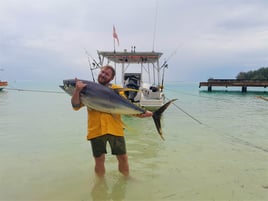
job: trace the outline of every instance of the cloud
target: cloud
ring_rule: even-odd
[[[0,1],[0,68],[5,68],[5,73],[9,79],[61,79],[65,76],[70,77],[77,75],[86,76],[90,75],[85,49],[95,58],[97,50],[113,50],[112,28],[115,24],[120,42],[119,50],[130,49],[134,44],[137,50],[149,51],[153,49],[164,53],[161,62],[169,58],[169,68],[166,73],[166,80],[193,80],[197,81],[213,76],[221,76],[234,77],[241,71],[255,69],[268,65],[267,51],[268,47],[267,3],[263,0],[250,1],[246,0],[227,1],[219,0],[181,0],[177,1],[169,0],[126,1],[116,0],[67,0],[49,0],[45,1],[27,0]]]

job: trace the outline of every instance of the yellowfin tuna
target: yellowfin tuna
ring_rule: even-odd
[[[81,102],[86,106],[92,109],[108,113],[115,114],[130,115],[141,114],[147,111],[132,103],[125,98],[118,94],[116,88],[115,90],[97,83],[84,80],[80,80],[87,85],[80,91],[81,98]],[[169,101],[157,110],[153,112],[153,119],[158,132],[161,138],[164,139],[163,137],[161,125],[161,118],[162,114],[172,102],[177,99],[174,99]],[[65,92],[72,96],[75,89],[76,79],[70,79],[68,80],[63,80],[63,86],[60,86]]]

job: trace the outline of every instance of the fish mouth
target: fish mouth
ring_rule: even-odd
[[[59,85],[60,88],[64,90],[68,89],[70,86],[68,83],[64,83],[63,85]]]
[[[76,85],[75,80],[71,80],[73,79],[69,80],[63,80],[63,85],[59,85],[59,87],[65,91],[73,87],[75,88],[75,83]]]

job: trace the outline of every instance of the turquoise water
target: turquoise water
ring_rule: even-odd
[[[126,133],[126,138],[130,164],[131,178],[125,179],[118,173],[116,160],[111,154],[107,154],[106,168],[106,176],[102,181],[94,177],[94,163],[90,145],[86,140],[86,110],[75,112],[71,108],[69,95],[60,92],[58,86],[62,82],[38,83],[30,82],[10,82],[10,89],[0,92],[0,196],[0,200],[132,200],[268,200],[268,102],[257,98],[259,95],[267,97],[268,93],[266,89],[248,89],[248,93],[242,94],[239,89],[215,90],[211,93],[206,92],[206,88],[198,89],[198,83],[171,83],[166,86],[165,90],[167,99],[177,98],[176,105],[172,105],[164,114],[162,122],[165,142],[158,135],[151,119],[142,119],[131,117],[124,117],[124,121],[127,126]],[[20,88],[28,90],[11,90],[11,88]]]

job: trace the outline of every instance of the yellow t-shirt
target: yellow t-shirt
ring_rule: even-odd
[[[124,127],[123,123],[121,119],[121,115],[117,114],[113,114],[102,112],[88,108],[87,107],[88,117],[88,127],[87,138],[88,140],[107,134],[109,134],[117,136],[124,136]],[[118,86],[113,84],[113,85],[109,86],[114,89],[117,88],[121,88]],[[84,106],[82,104],[80,108],[75,108],[73,109],[77,110]]]

